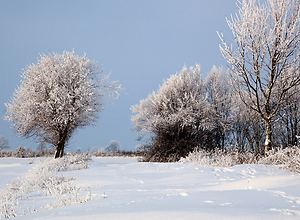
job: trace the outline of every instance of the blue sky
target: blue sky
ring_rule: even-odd
[[[227,65],[219,50],[220,41],[216,31],[223,32],[228,41],[233,39],[224,17],[237,12],[236,1],[232,0],[100,0],[42,0],[0,0],[0,6],[0,125],[0,134],[6,137],[9,141],[12,149],[22,146],[35,149],[37,145],[33,139],[25,140],[16,136],[10,127],[9,122],[3,120],[5,113],[5,103],[9,101],[21,80],[20,73],[29,63],[36,63],[40,54],[52,52],[61,53],[65,50],[70,51],[74,49],[76,54],[81,55],[86,52],[88,58],[96,61],[104,70],[103,75],[111,74],[110,79],[119,81],[125,89],[119,98],[111,102],[106,102],[104,111],[100,113],[100,118],[96,126],[79,129],[70,142],[67,150],[75,150],[79,147],[84,150],[90,147],[106,147],[111,140],[118,140],[123,150],[132,150],[141,142],[136,141],[139,134],[131,130],[131,106],[137,104],[149,94],[158,89],[160,84],[171,75],[181,70],[184,65],[189,66],[199,63],[204,76],[215,65],[226,69]]]

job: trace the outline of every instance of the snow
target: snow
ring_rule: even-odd
[[[0,190],[1,190],[6,187],[6,185],[11,183],[16,180],[20,177],[24,176],[28,171],[29,168],[31,168],[30,164],[33,159],[27,159],[29,158],[24,159],[18,158],[1,158],[0,161]]]
[[[274,166],[254,165],[240,165],[232,167],[210,167],[185,163],[147,163],[137,162],[137,158],[93,158],[90,167],[84,170],[59,172],[66,177],[77,177],[74,182],[77,186],[90,187],[94,200],[83,203],[46,210],[40,206],[51,199],[40,193],[33,193],[20,203],[24,202],[29,206],[34,207],[38,212],[16,217],[18,219],[118,219],[126,220],[141,219],[252,219],[300,219],[300,175],[288,172]],[[23,177],[32,167],[37,166],[36,159],[0,158],[0,186],[2,190],[8,184],[16,181],[18,177]]]

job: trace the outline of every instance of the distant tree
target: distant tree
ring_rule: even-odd
[[[0,135],[0,149],[3,150],[11,148],[10,147],[9,142],[4,136]]]
[[[261,117],[265,124],[265,153],[272,147],[272,126],[280,108],[290,90],[295,86],[299,85],[300,81],[300,0],[267,0],[262,3],[255,0],[244,0],[239,2],[239,13],[227,21],[228,25],[233,33],[235,46],[233,46],[225,41],[222,35],[220,35],[223,45],[221,52],[231,66],[231,78],[235,89],[241,99],[249,109],[255,111]]]
[[[284,101],[284,102],[279,111],[279,114],[276,121],[276,143],[285,147],[290,146],[296,146],[298,143],[298,138],[297,138],[300,134],[300,86],[296,86],[288,92],[288,94]]]
[[[36,150],[37,151],[43,151],[47,148],[47,144],[44,142],[39,142],[37,147]]]
[[[47,156],[48,157],[54,153],[54,152],[53,148],[50,148],[47,143],[46,143],[42,141],[40,142],[39,142],[37,147],[35,151],[32,152],[36,154],[35,156],[38,157],[43,157]],[[27,149],[30,150],[32,149]]]
[[[22,146],[19,146],[19,147],[14,154],[15,157],[24,158],[26,153],[26,149]]]
[[[140,144],[135,147],[137,153],[139,153],[143,154],[147,152],[148,150],[148,146]]]
[[[16,133],[22,137],[28,138],[33,137],[41,141],[52,144],[56,149],[55,154],[55,158],[63,156],[65,147],[74,132],[78,128],[82,128],[93,124],[99,116],[99,112],[103,109],[103,97],[113,97],[118,94],[120,87],[116,82],[109,82],[108,77],[98,78],[98,76],[102,71],[95,62],[88,59],[85,55],[81,57],[77,56],[74,52],[64,52],[60,55],[55,53],[47,55],[41,55],[37,64],[30,64],[22,73],[23,80],[20,86],[16,91],[11,101],[6,104],[7,110],[7,120],[12,122]]]
[[[120,147],[120,143],[118,141],[114,140],[110,141],[110,144],[106,147],[105,151],[109,153],[112,153],[114,156],[117,152],[118,154],[121,150]]]
[[[203,130],[211,128],[209,116],[211,112],[208,105],[205,100],[203,84],[201,77],[199,64],[195,67],[191,67],[189,72],[185,66],[180,73],[173,75],[160,86],[159,90],[149,95],[147,99],[141,100],[139,104],[132,107],[133,114],[132,121],[135,125],[134,129],[141,132],[141,138],[150,137],[150,144],[146,160],[151,161],[159,161],[163,162],[170,161],[176,161],[183,157],[187,156],[189,152],[193,151],[196,146],[200,145],[204,134]]]
[[[75,154],[82,154],[83,153],[82,149],[78,147],[75,152]]]

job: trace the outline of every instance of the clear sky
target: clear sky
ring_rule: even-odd
[[[231,40],[232,36],[226,22],[225,17],[237,13],[236,0],[72,0],[0,0],[0,7],[0,134],[6,137],[10,143],[12,149],[22,146],[35,149],[37,145],[33,139],[24,140],[16,136],[11,129],[9,122],[3,120],[6,111],[5,103],[9,101],[15,90],[20,84],[20,72],[31,63],[36,63],[40,54],[52,52],[61,53],[65,50],[70,51],[74,49],[76,54],[81,55],[86,52],[87,57],[98,62],[100,66],[104,68],[103,74],[111,74],[110,79],[119,81],[125,89],[119,98],[111,102],[106,102],[104,111],[100,113],[100,118],[96,126],[79,129],[70,142],[67,150],[75,150],[79,147],[85,150],[89,147],[106,147],[111,140],[118,140],[123,150],[133,150],[140,142],[136,141],[139,134],[131,130],[131,106],[137,104],[149,94],[158,89],[160,84],[172,74],[179,72],[184,65],[189,66],[199,63],[204,76],[215,65],[226,69],[227,65],[219,50],[220,41],[216,31],[223,32],[227,40]]]

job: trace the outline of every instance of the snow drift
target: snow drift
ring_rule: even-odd
[[[290,173],[275,166],[255,165],[239,165],[231,167],[213,167],[184,163],[139,163],[133,158],[93,158],[89,168],[84,170],[63,171],[58,173],[54,171],[54,175],[62,175],[67,179],[72,178],[73,183],[77,188],[91,189],[90,195],[92,199],[84,203],[79,203],[47,210],[43,205],[57,201],[55,196],[48,196],[38,191],[33,192],[19,200],[19,206],[29,208],[24,212],[17,212],[17,219],[132,219],[245,219],[300,219],[300,178],[299,174]],[[25,173],[39,166],[36,162],[31,159],[3,158],[0,162],[0,188],[4,190],[5,184],[16,182],[17,177],[26,178]],[[84,194],[89,194],[89,190],[85,190]]]

